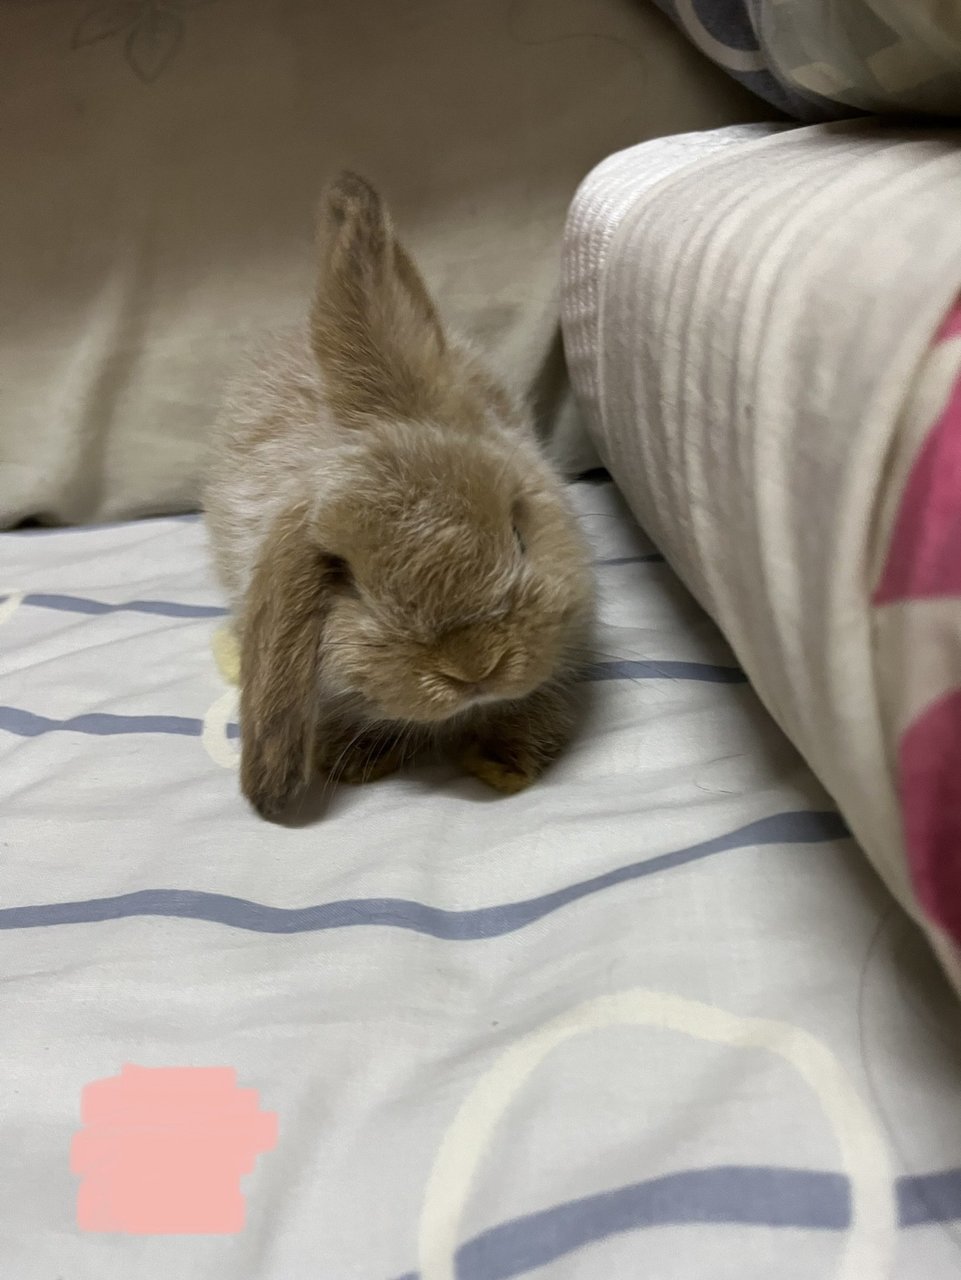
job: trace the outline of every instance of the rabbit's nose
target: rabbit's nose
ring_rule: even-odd
[[[479,690],[495,673],[503,659],[503,650],[492,654],[458,655],[456,660],[450,659],[439,664],[438,669],[441,675],[455,684],[466,688],[471,691]]]

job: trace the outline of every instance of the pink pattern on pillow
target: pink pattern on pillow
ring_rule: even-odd
[[[961,944],[961,690],[954,690],[923,712],[902,736],[899,751],[899,786],[905,838],[915,891],[921,905],[930,918],[939,924],[955,942]]]
[[[935,337],[935,343],[946,341],[954,337],[961,336],[961,303],[958,303],[950,312]]]
[[[883,573],[872,603],[880,605],[902,600],[961,595],[961,379],[956,380],[941,415],[928,435],[912,468],[899,509]],[[939,334],[941,342],[961,335],[961,305],[955,307]]]
[[[927,915],[957,944],[961,944],[961,689],[948,688],[911,722],[898,743],[898,783],[906,852],[917,900]],[[899,507],[883,573],[873,599],[876,606],[906,601],[923,615],[924,601],[961,595],[961,380],[959,376],[913,463]],[[937,334],[936,342],[956,341],[961,335],[961,306],[958,302]],[[946,643],[961,643],[957,634]]]

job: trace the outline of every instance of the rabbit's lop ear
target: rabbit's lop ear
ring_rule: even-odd
[[[311,315],[311,344],[325,376],[328,399],[340,419],[359,424],[371,416],[418,417],[430,414],[433,387],[445,360],[446,344],[438,314],[421,275],[394,233],[391,219],[378,193],[363,178],[344,172],[327,191],[321,203],[319,233],[320,274]]]
[[[302,792],[311,777],[318,704],[318,675],[323,631],[336,565],[310,541],[302,508],[281,515],[265,542],[248,590],[241,628],[241,785],[244,795],[263,817],[276,818]]]

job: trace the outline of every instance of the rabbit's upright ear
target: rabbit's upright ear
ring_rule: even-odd
[[[410,418],[429,416],[434,407],[435,389],[445,362],[446,344],[439,316],[419,271],[395,236],[391,220],[380,196],[363,178],[344,172],[326,192],[321,203],[318,237],[320,271],[311,317],[310,332],[313,349],[322,369],[331,406],[341,420],[358,424],[371,416]]]
[[[323,632],[336,566],[310,541],[304,509],[293,509],[279,518],[267,539],[256,566],[246,598],[241,629],[241,785],[244,795],[262,816],[275,819],[302,792],[311,777],[319,700],[318,679]]]

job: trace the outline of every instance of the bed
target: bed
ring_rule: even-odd
[[[331,796],[286,828],[258,821],[237,793],[235,693],[220,680],[211,647],[224,613],[207,560],[202,522],[191,517],[3,534],[0,618],[0,926],[4,1048],[0,1065],[0,1251],[7,1273],[28,1280],[119,1280],[131,1276],[216,1280],[453,1280],[746,1277],[938,1280],[957,1274],[961,1201],[960,1040],[950,992],[920,934],[875,877],[830,800],[755,696],[733,654],[602,475],[571,488],[596,556],[603,622],[585,722],[572,750],[539,787],[503,800],[439,765]],[[244,1221],[220,1232],[151,1230],[109,1195],[85,1215],[104,1170],[78,1159],[92,1087],[136,1069],[225,1068],[275,1126],[239,1177]]]

